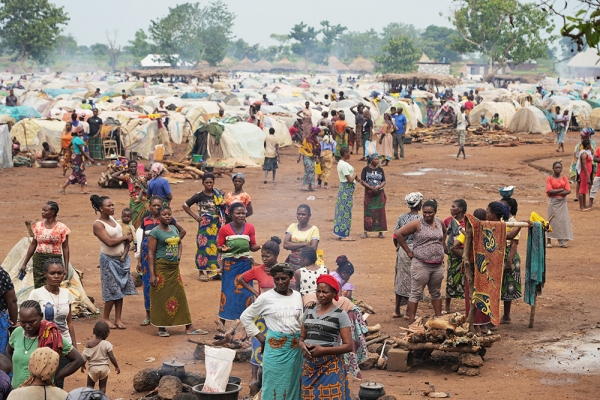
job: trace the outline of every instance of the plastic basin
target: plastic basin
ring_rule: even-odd
[[[222,393],[206,393],[202,391],[204,384],[200,384],[193,387],[192,390],[193,392],[199,400],[237,400],[242,387],[238,384],[228,383],[226,387],[226,391]]]
[[[194,164],[195,163],[202,162],[203,160],[203,155],[201,155],[193,154],[192,156]]]

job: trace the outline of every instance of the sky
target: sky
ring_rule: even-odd
[[[233,32],[237,38],[241,38],[251,44],[259,43],[264,46],[276,44],[270,37],[272,33],[287,34],[294,24],[302,22],[317,27],[320,21],[328,20],[333,24],[340,24],[347,27],[350,31],[366,31],[372,28],[377,31],[392,22],[412,24],[421,30],[432,24],[451,27],[447,18],[451,4],[451,0],[380,0],[372,1],[344,0],[305,0],[301,1],[283,0],[222,0],[236,16]],[[92,44],[106,42],[106,31],[118,30],[117,41],[122,46],[134,38],[134,34],[139,28],[147,31],[150,21],[166,16],[169,8],[187,1],[127,0],[102,0],[98,2],[86,2],[79,0],[50,0],[58,6],[63,6],[69,15],[70,20],[64,29],[64,33],[73,35],[79,44],[88,46]],[[207,4],[209,0],[203,0],[200,4]]]

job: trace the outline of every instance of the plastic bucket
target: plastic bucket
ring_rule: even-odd
[[[230,376],[228,380],[228,384],[232,384],[241,385],[242,379],[241,377],[231,376]],[[204,384],[205,382],[205,378],[202,378],[198,380],[199,384]]]
[[[203,155],[201,155],[193,154],[192,156],[194,164],[195,163],[202,162],[203,160]]]
[[[222,393],[206,393],[202,391],[204,384],[200,384],[193,387],[192,390],[193,392],[199,400],[237,400],[242,387],[236,384],[228,383],[226,387],[226,391]]]

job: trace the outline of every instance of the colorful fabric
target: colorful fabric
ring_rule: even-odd
[[[67,184],[71,185],[74,184],[85,185],[87,181],[86,176],[84,172],[84,165],[83,156],[80,154],[72,154],[72,161],[71,165],[72,171],[68,178]]]
[[[240,232],[236,231],[231,223],[225,225],[219,230],[217,242],[218,247],[226,246],[230,249],[220,255],[223,258],[233,258],[237,259],[242,258],[252,258],[251,252],[250,248],[256,245],[255,230],[254,226],[246,222],[245,221]]]
[[[449,251],[448,258],[448,266],[447,273],[446,290],[446,294],[447,298],[463,299],[464,297],[465,278],[462,269],[462,258],[457,256],[450,252]]]
[[[110,256],[100,252],[100,273],[102,292],[102,298],[104,302],[119,300],[128,295],[138,295],[130,273],[130,258],[128,255],[122,262],[119,256]]]
[[[250,258],[224,258],[223,262],[223,266],[221,286],[221,295],[219,313],[220,318],[233,321],[240,318],[240,316],[246,308],[252,304],[253,296],[251,293],[236,282],[237,277],[252,268],[252,262]],[[252,287],[252,282],[248,284]]]
[[[399,296],[409,298],[411,291],[411,276],[410,272],[411,266],[411,260],[401,246],[398,246],[396,262],[394,285],[394,293]],[[406,243],[411,251],[413,246],[411,241],[411,243]]]
[[[103,151],[102,139],[101,135],[99,135],[94,137],[90,136],[88,140],[89,148],[90,152],[89,153],[91,158],[95,159],[96,160],[101,160],[104,158]]]
[[[343,238],[349,237],[351,228],[352,218],[353,196],[355,188],[354,183],[345,182],[341,182],[339,187],[338,192],[334,217],[334,226],[333,233],[337,236]]]
[[[501,222],[481,221],[469,214],[465,215],[473,229],[473,243],[472,245],[474,285],[475,290],[471,299],[471,303],[484,314],[491,316],[491,322],[495,325],[500,324],[500,300],[501,290],[503,286],[503,268],[505,255],[509,250],[505,248],[506,244],[506,232],[505,223]]]
[[[502,291],[501,300],[506,301],[510,301],[518,299],[522,297],[522,292],[520,268],[521,261],[519,253],[516,253],[510,263],[511,267],[509,270],[505,268],[502,280]],[[508,261],[511,245],[506,246],[505,262]]]
[[[524,302],[534,307],[536,295],[541,294],[543,286],[545,282],[545,260],[546,251],[544,233],[541,222],[534,222],[533,227],[529,228],[527,247]]]
[[[185,291],[179,268],[179,262],[162,259],[154,259],[154,272],[157,282],[150,290],[150,321],[153,326],[164,327],[188,325],[192,323]]]
[[[144,301],[144,306],[145,310],[150,310],[150,287],[151,289],[150,280],[149,265],[148,240],[148,236],[144,235],[141,245],[141,267],[142,281]]]
[[[201,221],[198,225],[197,238],[196,236],[197,248],[196,256],[195,260],[197,269],[201,271],[206,271],[209,277],[215,276],[217,274],[219,259],[219,255],[217,249],[217,239],[219,230],[221,227],[221,219],[219,216],[201,215]]]
[[[428,106],[427,109],[427,126],[430,127],[433,123],[434,122],[435,108],[432,106]]]
[[[321,154],[321,166],[322,172],[319,176],[318,179],[325,183],[328,183],[330,175],[332,170],[333,162],[333,152],[330,150],[324,150]]]
[[[47,347],[53,350],[59,354],[62,354],[63,350],[63,338],[56,324],[45,319],[41,321],[38,336],[38,343],[37,348],[42,348]]]
[[[9,333],[9,329],[11,328],[10,323],[9,314],[5,309],[0,312],[0,354],[6,355],[6,346],[7,346],[10,334]]]
[[[130,198],[129,207],[132,211],[132,223],[136,230],[139,227],[147,211],[149,211],[149,205],[147,201],[138,201],[134,198]]]
[[[135,175],[127,174],[125,180],[128,187],[130,198],[134,199],[138,198],[141,193],[142,198],[146,197],[147,187],[147,178],[144,174],[137,172],[139,173]]]
[[[44,253],[40,253],[36,251],[32,257],[33,270],[34,284],[35,289],[42,287],[46,284],[46,279],[43,273],[44,264],[48,259],[55,258],[63,258],[61,254]]]
[[[351,322],[351,332],[353,341],[352,346],[352,352],[344,354],[344,364],[347,372],[349,372],[355,377],[362,380],[362,374],[358,365],[368,358],[368,352],[365,339],[365,335],[368,333],[367,325],[362,316],[362,313],[358,307],[354,305],[353,309],[347,312],[349,318]]]
[[[168,261],[175,262],[179,262],[179,249],[180,241],[179,232],[174,225],[170,225],[170,231],[165,231],[156,226],[148,235],[152,237],[156,240],[156,244],[155,259],[164,259]]]
[[[227,206],[225,212],[227,222],[231,222],[233,220],[229,214],[229,206],[235,203],[242,203],[246,209],[251,202],[251,197],[247,192],[243,192],[239,194],[235,194],[232,192],[228,192],[225,197],[225,203]]]
[[[62,152],[63,160],[63,173],[65,173],[70,167],[71,169],[72,161],[72,154],[73,156],[72,147],[70,146],[65,149],[63,149],[63,154]]]
[[[300,338],[300,332],[289,334],[269,330],[266,337],[265,351],[263,358],[263,368],[262,397],[266,400],[299,400],[303,399],[301,386],[301,381],[297,378],[302,374],[303,364],[303,357],[299,346]]]
[[[583,149],[583,145],[580,141],[575,147],[574,150],[572,163],[570,169],[570,178],[573,179],[579,176],[577,169],[577,164],[580,157],[580,153]],[[590,142],[592,149],[592,153],[594,153],[597,147],[596,142],[590,138]],[[594,161],[592,169],[595,170],[597,165]]]
[[[303,185],[314,185],[315,181],[315,164],[314,160],[312,156],[302,155],[303,164],[304,168],[304,174],[302,182]]]
[[[69,228],[64,224],[60,222],[56,222],[55,226],[50,229],[45,228],[44,221],[39,221],[33,225],[32,230],[34,237],[37,242],[36,252],[43,253],[51,253],[57,256],[62,255],[62,244],[71,232]]]
[[[252,338],[252,355],[250,361],[251,364],[258,366],[263,366],[263,354],[261,350],[262,345],[258,339],[254,335]],[[268,328],[262,315],[255,318],[254,323],[261,333],[266,337],[268,333]]]
[[[381,190],[374,191],[369,189],[365,189],[364,204],[364,230],[367,232],[383,232],[387,231],[387,223],[385,210],[386,200],[385,192]]]
[[[343,357],[340,355],[326,355],[326,356],[314,358],[305,358],[302,367],[302,395],[303,399],[319,400],[328,400],[332,399],[347,400],[351,400],[349,384],[347,377],[346,369],[343,364]]]

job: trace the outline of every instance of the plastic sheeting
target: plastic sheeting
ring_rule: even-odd
[[[490,121],[494,114],[497,112],[504,123],[503,127],[508,127],[512,119],[516,112],[515,106],[513,104],[506,102],[495,102],[485,101],[474,107],[469,116],[469,120],[473,126],[479,126],[480,116],[483,114]]]
[[[46,88],[42,91],[53,97],[57,97],[57,96],[66,94],[68,95],[72,94],[76,92],[86,92],[88,91],[84,88],[70,89],[52,88]]]
[[[551,132],[551,127],[546,117],[542,111],[534,106],[528,106],[522,108],[515,113],[508,128],[512,132],[519,133],[542,134],[547,134]]]
[[[201,93],[190,92],[186,92],[180,97],[183,99],[198,99],[207,98],[209,95],[206,93],[205,92]]]
[[[42,148],[41,143],[47,142],[58,151],[61,147],[61,135],[65,125],[65,121],[36,119],[25,119],[16,123],[11,130],[11,135],[16,137],[21,144],[21,147],[32,151],[36,151]]]
[[[12,144],[9,130],[7,125],[0,125],[0,168],[13,168],[12,151]]]
[[[264,160],[264,142],[266,135],[260,128],[253,124],[245,122],[240,122],[233,124],[224,124],[225,129],[220,139],[219,146],[215,145],[215,138],[209,134],[209,150],[212,158],[216,158],[220,159],[225,158],[244,158],[249,157],[255,160]]]
[[[25,106],[8,107],[4,106],[0,106],[0,114],[7,115],[11,116],[15,121],[19,121],[25,118],[42,118],[41,114],[35,109],[31,107]]]
[[[275,130],[275,135],[278,141],[280,147],[291,146],[293,143],[291,136],[289,133],[289,129],[285,121],[279,118],[275,119],[274,117],[270,117],[272,126]],[[265,135],[269,135],[269,129],[265,127],[264,130]]]

